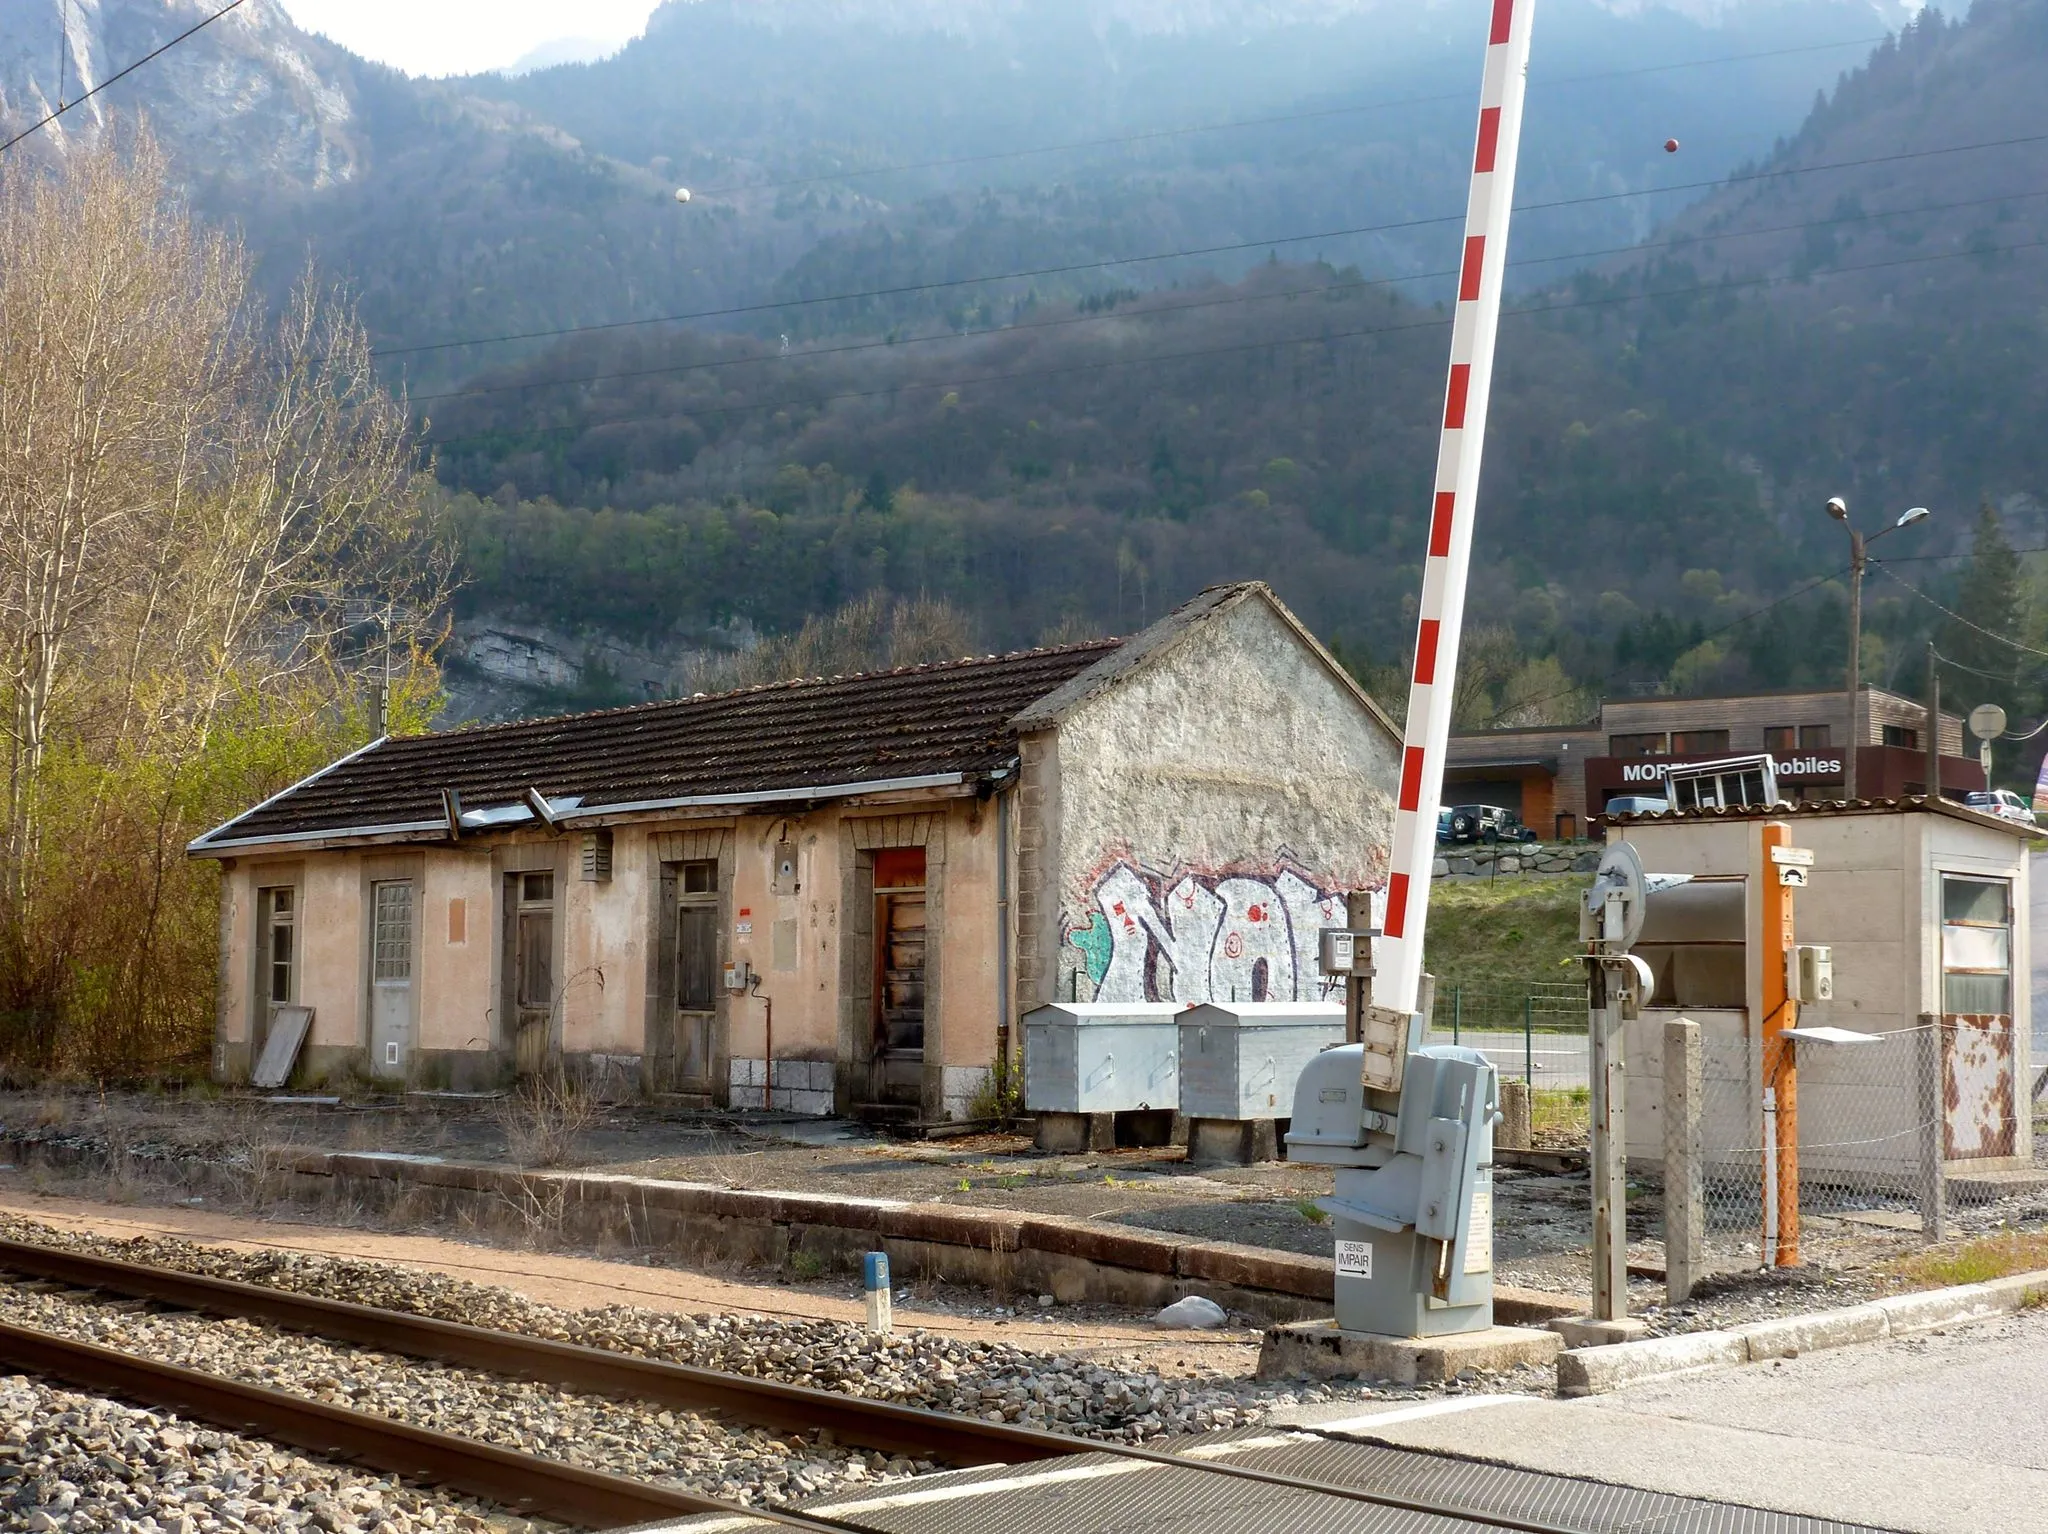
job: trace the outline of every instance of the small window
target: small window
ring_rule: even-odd
[[[1791,751],[1797,748],[1798,740],[1798,730],[1796,726],[1785,725],[1766,727],[1763,733],[1763,742],[1765,750],[1771,752]]]
[[[272,1005],[288,1005],[295,999],[295,890],[287,886],[261,891],[260,904],[265,930],[262,942],[265,994]]]
[[[1799,748],[1804,749],[1828,749],[1831,745],[1831,727],[1825,723],[1815,725],[1803,725],[1799,727]]]
[[[1674,733],[1671,738],[1671,754],[1676,755],[1711,755],[1726,754],[1730,748],[1730,731],[1724,730],[1699,730]]]
[[[1663,732],[1615,735],[1610,738],[1610,755],[1614,757],[1648,757],[1669,755],[1668,737]]]
[[[1911,750],[1918,749],[1920,744],[1920,733],[1915,729],[1893,725],[1882,726],[1881,741],[1884,746],[1902,748]]]
[[[697,860],[684,863],[682,871],[682,894],[710,894],[716,891],[717,865],[716,860]]]
[[[554,896],[554,875],[550,872],[528,873],[521,876],[521,903],[535,904],[551,902]]]
[[[407,880],[373,885],[373,977],[377,982],[409,983],[412,977],[412,933],[413,887]]]
[[[1944,876],[1942,946],[1943,989],[1942,1006],[1946,1014],[2011,1016],[2011,922],[2010,887],[2005,881]]]

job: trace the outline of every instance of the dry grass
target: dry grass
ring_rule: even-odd
[[[522,1082],[500,1105],[498,1116],[511,1161],[526,1167],[555,1167],[570,1164],[579,1152],[581,1138],[602,1115],[600,1099],[583,1085],[559,1073],[544,1073]]]
[[[1533,1143],[1540,1148],[1586,1145],[1590,1132],[1590,1091],[1585,1087],[1564,1089],[1535,1089],[1531,1091],[1531,1130]]]
[[[2022,1273],[2048,1270],[2048,1232],[2006,1232],[1957,1247],[1920,1252],[1897,1259],[1888,1266],[1900,1278],[1913,1287],[1932,1288],[1978,1283]]]

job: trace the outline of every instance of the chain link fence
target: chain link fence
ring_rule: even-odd
[[[1584,1089],[1589,1085],[1587,992],[1584,981],[1562,983],[1535,983],[1514,987],[1441,985],[1437,991],[1427,1043],[1455,1043],[1485,1053],[1504,1079],[1524,1080],[1536,1089]]]
[[[1780,1168],[1775,1143],[1796,1143],[1796,1195],[1803,1253],[1855,1229],[1939,1236],[1944,1211],[1942,1057],[1941,1028],[1919,1027],[1848,1042],[1806,1041],[1785,1047],[1797,1049],[1796,1089],[1790,1106],[1768,1088],[1764,1046],[1750,1038],[1702,1037],[1697,1153],[1705,1256],[1716,1263],[1760,1264],[1766,1260],[1767,1231],[1783,1231],[1789,1211],[1779,1211],[1780,1192],[1791,1193],[1789,1169]]]

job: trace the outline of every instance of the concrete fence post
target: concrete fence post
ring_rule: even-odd
[[[1688,1019],[1676,1019],[1663,1024],[1663,1096],[1664,1216],[1667,1304],[1685,1304],[1700,1276],[1704,1243],[1702,1170],[1700,1162],[1700,1130],[1703,1087],[1702,1051],[1698,1024]]]
[[[1946,1235],[1945,1144],[1944,1029],[1941,1017],[1922,1014],[1920,1028],[1914,1036],[1918,1056],[1916,1060],[1921,1124],[1921,1144],[1919,1190],[1923,1242],[1941,1242]]]

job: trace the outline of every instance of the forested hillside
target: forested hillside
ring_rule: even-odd
[[[1214,578],[1265,576],[1364,667],[1393,664],[1408,646],[1447,329],[1430,281],[1385,282],[1385,270],[1293,262],[1271,255],[1240,279],[1140,289],[1107,270],[1079,301],[1014,282],[992,303],[971,287],[916,295],[928,310],[774,339],[652,330],[579,337],[427,401],[445,481],[461,489],[476,578],[468,599],[648,632],[735,616],[773,630],[873,586],[947,596],[980,616],[988,643],[1025,642],[1059,626],[1127,627]],[[1918,688],[1926,636],[1951,620],[1910,590],[1954,605],[1987,504],[1997,509],[1992,544],[2044,545],[2048,450],[2038,164],[2048,120],[2032,84],[2048,64],[2048,9],[2018,0],[1981,0],[1967,25],[1929,13],[1817,105],[1803,129],[1635,251],[1569,276],[1531,264],[1505,327],[1479,534],[1474,596],[1515,639],[1503,678],[1542,664],[1586,688],[1808,684],[1839,674],[1846,542],[1820,506],[1844,494],[1868,529],[1919,503],[1938,517],[1882,548],[1903,561],[1870,581],[1867,656],[1872,679]],[[889,270],[857,260],[839,274],[819,247],[814,292],[860,292]],[[2033,707],[2022,667],[2006,700]]]

